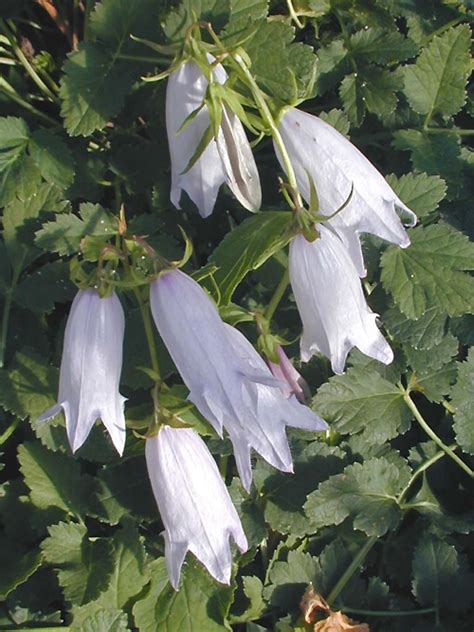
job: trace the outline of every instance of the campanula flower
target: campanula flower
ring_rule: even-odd
[[[151,307],[156,326],[184,382],[190,390],[189,398],[220,435],[225,427],[233,443],[236,462],[243,485],[248,491],[252,478],[250,455],[251,447],[275,467],[284,471],[292,471],[292,462],[285,431],[285,425],[315,430],[326,429],[325,423],[311,411],[297,402],[295,398],[287,399],[281,390],[282,382],[273,376],[264,361],[242,334],[222,321],[214,304],[199,284],[179,270],[173,269],[162,274],[151,286]]]
[[[191,113],[201,107],[208,87],[208,82],[199,68],[193,61],[187,61],[171,74],[168,81],[166,97],[166,123],[171,159],[172,180],[171,191],[171,201],[176,208],[180,208],[181,193],[184,190],[196,205],[202,217],[207,217],[212,213],[219,190],[222,184],[226,183],[236,198],[248,210],[257,212],[261,203],[261,192],[259,176],[251,148],[242,125],[237,116],[224,104],[222,108],[222,120],[217,138],[212,139],[194,165],[187,172],[186,169],[204,134],[211,124],[209,112],[206,105],[181,129],[183,124]],[[227,74],[221,65],[216,65],[213,71],[214,81],[224,84],[227,79]]]
[[[371,311],[366,302],[356,268],[341,239],[330,229],[318,223],[319,238],[312,242],[307,241],[303,235],[296,236],[290,244],[289,259],[289,270],[291,284],[303,325],[303,331],[300,343],[301,359],[307,362],[315,352],[319,352],[330,358],[333,371],[339,374],[343,372],[347,354],[355,346],[363,353],[388,365],[393,359],[393,352],[378,329],[376,322],[376,314]]]
[[[249,546],[239,518],[214,460],[201,438],[192,429],[163,426],[156,435],[147,439],[145,449],[148,474],[165,529],[165,558],[170,581],[174,589],[178,589],[181,570],[187,551],[191,551],[202,563],[217,581],[229,584],[232,561],[229,540],[231,536],[241,552],[245,552]]]
[[[354,189],[347,207],[326,222],[335,230],[346,247],[360,276],[366,276],[358,234],[369,233],[405,248],[411,243],[398,214],[397,209],[410,227],[416,223],[416,216],[398,197],[374,165],[347,139],[330,125],[319,118],[293,107],[284,114],[279,125],[279,129],[296,175],[298,188],[306,202],[310,202],[310,177],[314,182],[318,196],[321,215],[329,216],[342,206]],[[284,166],[277,148],[275,147],[277,155],[283,168]]]
[[[115,293],[108,297],[102,299],[97,292],[92,290],[79,290],[74,299],[66,326],[60,371],[58,403],[40,416],[38,422],[46,421],[59,413],[63,409],[65,416],[68,439],[73,452],[77,451],[84,443],[96,420],[100,418],[104,424],[119,455],[123,453],[125,442],[124,398],[118,393],[122,363],[122,352],[124,332],[124,316],[121,304]]]

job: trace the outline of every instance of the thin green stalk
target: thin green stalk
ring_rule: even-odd
[[[433,607],[414,610],[386,611],[388,610],[367,610],[349,607],[350,606],[341,605],[340,609],[345,612],[353,614],[368,616],[389,617],[417,616],[426,614],[430,614],[436,612],[436,608]]]
[[[3,78],[0,78],[0,91],[13,101],[35,116],[42,120],[44,122],[55,126],[59,125],[57,121],[45,114],[23,99]]]
[[[293,6],[292,0],[287,0],[287,7],[291,18],[299,29],[303,29],[304,28],[304,24],[300,21],[298,15],[297,15]]]
[[[21,421],[19,417],[15,417],[13,421],[9,426],[0,436],[0,446],[1,446],[7,442],[7,441],[14,432]]]
[[[17,58],[31,78],[43,94],[54,102],[58,102],[59,101],[57,97],[46,84],[31,64],[17,43],[9,28],[8,28],[3,20],[0,23],[2,25],[2,29],[9,41],[13,51]]]
[[[417,407],[411,398],[409,392],[400,383],[398,386],[403,395],[404,401],[413,414],[416,420],[420,426],[431,439],[464,471],[472,478],[474,478],[474,471],[461,459],[456,455],[452,449],[443,442],[428,424],[419,411]]]
[[[10,315],[14,291],[19,279],[21,273],[23,258],[20,263],[16,268],[13,273],[11,285],[5,293],[5,299],[2,320],[0,335],[0,368],[4,366],[4,361],[8,331]]]
[[[148,345],[151,363],[153,370],[158,377],[159,382],[160,370],[159,363],[151,319],[151,312],[149,307],[145,303],[139,289],[135,287],[133,291],[138,302],[141,313]]]
[[[446,455],[446,451],[440,450],[442,451],[438,452],[432,457],[420,465],[417,469],[413,474],[406,485],[402,490],[397,498],[397,503],[401,504],[403,500],[409,489],[416,479],[425,471],[435,463]],[[452,444],[449,449],[454,449],[456,446],[456,444]]]
[[[438,128],[424,127],[424,131],[429,134],[433,134],[454,133],[463,136],[474,136],[474,129],[454,128]]]
[[[327,598],[328,603],[331,605],[336,599],[345,587],[352,577],[359,569],[370,551],[378,540],[378,536],[371,536],[359,551],[331,591]]]
[[[170,60],[166,58],[162,57],[161,58],[157,57],[138,55],[119,53],[116,58],[127,61],[142,62],[157,65],[161,63],[168,65]]]
[[[289,272],[287,267],[269,303],[265,312],[265,318],[269,321],[271,320],[280,302],[283,297],[286,290],[290,283]]]

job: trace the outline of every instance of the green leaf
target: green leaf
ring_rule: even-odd
[[[383,65],[398,61],[403,61],[416,55],[418,48],[414,42],[397,31],[385,31],[379,28],[367,28],[356,32],[350,38],[350,49],[357,63],[364,63],[371,62]]]
[[[81,472],[80,464],[70,457],[44,448],[39,442],[26,442],[18,447],[18,456],[21,470],[26,484],[30,489],[30,496],[34,505],[41,509],[52,507],[57,507],[67,513],[79,516],[86,515],[90,496],[93,489],[93,479]]]
[[[454,361],[437,368],[428,368],[418,372],[415,376],[414,390],[422,392],[430,401],[441,402],[444,396],[448,394],[451,386],[455,380],[456,376],[456,366]]]
[[[315,489],[320,482],[343,469],[343,459],[344,453],[338,448],[330,447],[323,443],[314,441],[303,450],[298,456],[294,457],[294,475],[286,477],[273,471],[264,481],[259,493],[265,498],[265,519],[272,529],[277,532],[297,536],[307,533],[312,529],[303,508],[308,494]]]
[[[113,568],[110,553],[110,544],[109,540],[97,538],[88,539],[86,526],[78,524],[61,522],[48,528],[49,536],[42,542],[42,550],[47,561],[58,569],[58,578],[66,599],[77,605],[81,605],[96,598],[107,586]]]
[[[250,603],[242,614],[230,616],[232,624],[243,623],[258,619],[262,616],[266,609],[266,603],[263,598],[263,585],[261,580],[255,576],[245,576],[242,579],[244,593]]]
[[[376,68],[371,68],[362,78],[360,90],[362,100],[368,112],[371,112],[383,120],[385,117],[389,117],[397,107],[398,99],[395,92],[400,89],[401,85],[398,74]]]
[[[250,547],[257,547],[267,535],[267,527],[265,521],[263,509],[258,497],[254,494],[250,495],[243,489],[240,479],[235,477],[228,488],[229,493],[233,503],[238,513]]]
[[[188,28],[194,23],[198,21],[210,22],[217,33],[223,27],[230,17],[230,7],[229,0],[183,0],[177,9],[169,13],[163,27],[165,34],[170,41],[175,42],[181,41],[184,37]],[[240,4],[234,1],[234,6]]]
[[[211,255],[209,262],[219,268],[214,274],[214,278],[221,292],[221,302],[225,304],[229,303],[235,289],[246,275],[251,271],[260,267],[263,263],[287,244],[291,237],[292,214],[288,212],[267,211],[248,218],[228,234]]]
[[[62,189],[66,189],[74,181],[74,166],[72,155],[64,141],[59,137],[46,130],[37,130],[32,135],[28,147],[30,153],[42,176],[46,181],[57,186]]]
[[[365,117],[365,106],[361,86],[357,74],[353,73],[345,77],[340,86],[339,95],[343,104],[344,110],[353,126],[358,127],[362,124]]]
[[[427,309],[423,315],[416,320],[409,319],[394,306],[383,315],[383,321],[385,326],[395,339],[404,345],[408,345],[412,347],[416,350],[421,350],[430,349],[440,343],[445,333],[446,325],[446,314],[440,314],[438,309],[434,307]]]
[[[318,568],[317,560],[308,553],[298,550],[293,550],[288,553],[287,560],[278,560],[273,562],[270,568],[268,575],[269,585],[264,588],[264,598],[269,601],[271,605],[276,606],[282,609],[287,608],[291,610],[296,610],[298,604],[303,594],[305,589],[313,580]]]
[[[62,100],[61,113],[65,120],[65,126],[71,136],[88,135],[95,130],[100,129],[121,110],[126,95],[130,92],[135,81],[145,69],[139,63],[120,60],[120,54],[143,54],[143,46],[137,44],[130,38],[131,34],[141,38],[150,39],[157,35],[158,24],[157,5],[151,0],[136,0],[131,3],[126,0],[105,0],[96,5],[90,19],[90,38],[94,41],[81,44],[76,52],[69,57],[64,66],[64,75],[61,83],[60,96]]]
[[[327,481],[320,484],[318,489],[309,495],[305,506],[305,510],[315,531],[323,526],[338,525],[349,517],[353,522],[353,528],[364,532],[370,536],[381,536],[398,526],[401,518],[401,511],[396,498],[410,477],[410,468],[402,461],[404,467],[391,463],[384,457],[369,459],[362,464],[356,463],[347,467],[342,474],[333,476]]]
[[[98,484],[97,497],[94,501],[94,512],[100,519],[113,525],[128,515],[132,515],[138,518],[150,521],[155,519],[157,515],[156,503],[152,494],[145,462],[141,456],[136,458],[131,458],[112,466],[106,467],[98,473],[96,480]]]
[[[451,392],[451,402],[455,409],[454,422],[454,427],[456,434],[456,440],[465,452],[474,455],[474,400],[473,396],[474,378],[474,352],[471,348],[469,352],[468,359],[462,363],[458,363],[458,374],[457,381]]]
[[[350,127],[350,123],[344,111],[337,109],[333,109],[328,112],[322,112],[319,114],[319,118],[333,127],[342,134],[347,137],[349,133]]]
[[[471,34],[468,24],[461,24],[446,31],[442,34],[433,38],[427,47],[423,50],[416,63],[405,68],[405,93],[413,109],[420,114],[425,114],[429,116],[439,113],[446,117],[455,115],[461,108],[465,102],[466,96],[465,89],[470,70],[470,44]]]
[[[42,357],[31,351],[24,350],[16,353],[13,361],[8,370],[0,369],[0,403],[4,409],[13,413],[22,419],[29,417],[36,419],[40,414],[53,405],[55,401],[54,397],[58,380],[58,370],[51,367],[45,366]]]
[[[46,222],[36,234],[36,243],[39,247],[51,252],[56,252],[61,255],[70,255],[79,251],[81,241],[86,235],[103,236],[111,239],[116,233],[118,228],[117,219],[98,204],[84,203],[80,205],[80,217],[72,214],[59,214],[54,221]]]
[[[212,579],[201,565],[190,557],[184,567],[179,592],[174,591],[165,579],[164,564],[157,566],[148,595],[134,604],[133,612],[136,624],[141,632],[169,632],[175,629],[184,632],[228,632],[229,628],[226,623],[226,619],[232,597],[232,588],[223,586]]]
[[[443,200],[446,194],[446,184],[443,179],[438,176],[429,176],[424,173],[417,174],[411,173],[398,178],[393,174],[386,177],[387,181],[404,203],[415,212],[419,219],[427,216],[438,208],[439,202]]]
[[[409,231],[412,243],[410,248],[404,250],[394,247],[389,247],[382,256],[381,263],[383,269],[381,277],[383,285],[393,296],[400,310],[410,318],[415,319],[421,317],[427,309],[434,307],[451,315],[458,315],[474,311],[474,279],[463,272],[474,268],[474,244],[470,243],[466,236],[447,225],[441,224],[425,227],[419,227]]]
[[[41,565],[42,561],[41,554],[36,550],[27,551],[15,541],[2,536],[0,539],[0,567],[2,570],[0,577],[0,599],[4,600],[10,593],[29,578]]]
[[[360,432],[373,444],[381,444],[405,432],[410,426],[411,414],[404,402],[402,393],[397,387],[383,378],[376,372],[370,369],[350,368],[344,375],[331,377],[329,381],[321,386],[313,401],[312,407],[331,424],[331,428],[343,434],[347,433],[352,434]]]
[[[67,263],[62,261],[56,261],[51,263],[47,263],[43,266],[24,278],[15,289],[14,300],[22,306],[35,312],[44,313],[51,312],[54,308],[56,303],[63,303],[72,300],[75,292],[75,289],[69,279],[69,267]]]
[[[18,185],[17,179],[24,164],[24,160],[29,137],[29,128],[23,119],[12,117],[0,118],[0,204],[4,205],[14,197],[15,190]]]
[[[128,622],[126,614],[121,610],[103,610],[92,616],[85,619],[81,626],[77,628],[71,628],[79,632],[128,632]]]
[[[311,47],[299,42],[294,42],[294,29],[289,25],[282,22],[272,21],[267,21],[260,24],[253,37],[243,45],[252,62],[251,71],[257,81],[262,88],[277,100],[293,104],[299,98],[304,98],[315,73],[316,58]]]
[[[448,183],[448,196],[453,197],[459,195],[459,188],[462,181],[462,164],[460,156],[459,136],[454,133],[450,133],[448,129],[444,134],[429,134],[422,131],[410,129],[404,129],[394,132],[393,146],[398,149],[411,151],[411,160],[415,169],[430,174],[441,176]]]
[[[416,349],[410,345],[404,345],[404,352],[407,358],[408,363],[412,369],[419,373],[436,370],[451,362],[452,358],[458,354],[458,342],[456,338],[450,334],[446,334],[437,345],[433,345],[429,350],[424,350]]]
[[[466,558],[458,552],[454,546],[431,535],[426,534],[420,540],[415,549],[412,568],[413,574],[412,590],[418,602],[423,606],[445,607],[450,610],[462,612],[467,610],[473,602],[474,596],[470,588],[474,579],[474,575],[468,570]]]
[[[333,39],[328,45],[321,48],[317,51],[318,59],[318,71],[316,81],[316,94],[322,95],[337,84],[350,70],[350,66],[348,60],[347,50],[342,39]]]

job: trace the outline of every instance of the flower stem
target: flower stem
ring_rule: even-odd
[[[24,257],[22,257],[13,272],[10,288],[5,292],[5,299],[2,320],[0,335],[0,368],[4,366],[4,362],[6,347],[10,315],[13,297],[13,294],[19,279],[23,265]]]
[[[140,289],[135,287],[133,291],[139,305],[141,313],[148,345],[151,363],[153,370],[158,377],[157,382],[159,381],[160,375],[160,371],[157,351],[154,336],[150,309],[143,299]]]
[[[356,571],[357,572],[370,551],[378,540],[378,536],[371,536],[361,548],[350,564],[335,585],[329,594],[327,600],[330,605],[334,602],[350,580]]]
[[[423,417],[415,404],[411,398],[409,392],[400,384],[397,385],[403,394],[403,398],[406,404],[413,414],[416,420],[421,427],[430,438],[465,472],[472,478],[474,478],[474,471],[461,459],[454,453],[453,449],[445,444],[431,428]]]
[[[55,126],[59,126],[58,122],[52,118],[45,114],[23,99],[4,78],[0,78],[0,91],[13,101],[28,111],[32,114],[40,119],[44,122]]]
[[[278,305],[283,297],[286,290],[290,283],[289,272],[288,268],[286,268],[282,277],[269,303],[265,312],[265,318],[269,321],[271,320],[275,312]]]
[[[435,607],[426,608],[415,610],[402,610],[398,611],[376,610],[367,610],[349,607],[350,606],[341,605],[340,609],[345,612],[353,614],[368,616],[389,617],[412,616],[417,616],[437,612]]]
[[[297,28],[302,29],[304,28],[304,24],[300,21],[298,16],[293,6],[292,0],[287,0],[287,7],[291,18],[294,22],[297,27]]]
[[[432,457],[420,465],[417,469],[413,474],[406,485],[400,493],[397,499],[397,503],[401,504],[410,487],[419,476],[420,475],[435,463],[446,455],[446,451],[440,450],[442,451],[438,452]],[[449,448],[454,449],[456,446],[456,444],[452,444]]]
[[[13,421],[8,427],[0,436],[0,446],[1,446],[6,443],[6,442],[14,432],[21,421],[19,417],[15,417]]]

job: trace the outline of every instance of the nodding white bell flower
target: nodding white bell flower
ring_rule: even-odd
[[[151,307],[156,326],[183,380],[190,391],[189,398],[220,435],[225,427],[232,441],[238,470],[245,489],[250,490],[252,476],[250,456],[251,447],[276,468],[285,471],[292,471],[292,461],[285,432],[285,425],[315,430],[326,429],[326,424],[310,410],[297,402],[295,398],[287,400],[281,389],[282,382],[274,377],[263,360],[242,334],[222,321],[214,304],[198,283],[177,269],[163,273],[151,286]]]
[[[306,203],[310,202],[310,177],[314,182],[319,200],[320,214],[329,216],[342,206],[349,197],[353,186],[352,198],[344,209],[327,221],[337,232],[347,248],[360,277],[366,276],[358,233],[370,233],[404,248],[409,246],[410,240],[397,213],[397,209],[408,225],[413,226],[416,222],[416,216],[398,197],[378,170],[355,146],[334,128],[319,118],[293,107],[283,115],[279,127],[280,132],[295,172],[298,187]],[[284,170],[284,164],[275,144],[276,154]]]
[[[171,585],[177,591],[182,566],[188,549],[198,558],[216,580],[226,584],[230,583],[232,560],[229,541],[231,536],[241,552],[245,552],[249,546],[239,518],[214,460],[201,438],[192,429],[163,426],[156,435],[147,439],[145,449],[147,468],[153,491],[165,529],[165,558]]]
[[[356,268],[341,239],[329,228],[318,223],[319,238],[312,242],[307,241],[303,235],[296,236],[290,244],[289,259],[289,271],[291,284],[303,325],[303,331],[300,343],[301,359],[306,362],[318,351],[330,359],[333,371],[338,374],[343,373],[346,359],[349,351],[356,346],[361,352],[388,365],[393,359],[393,352],[377,327],[376,320],[377,315],[371,311],[366,302]]]
[[[287,356],[281,345],[277,345],[276,349],[279,360],[279,364],[268,359],[268,365],[272,374],[277,378],[281,380],[283,385],[282,388],[283,392],[288,399],[292,394],[303,404],[307,402],[310,398],[310,391],[306,381],[295,368],[293,364]]]
[[[183,123],[191,113],[200,108],[207,91],[208,82],[197,65],[191,61],[183,64],[169,76],[166,95],[166,123],[171,159],[172,180],[171,191],[171,201],[176,208],[180,208],[181,193],[183,189],[196,205],[202,217],[207,217],[212,213],[220,186],[226,183],[236,198],[247,210],[256,211],[261,207],[261,190],[258,172],[251,148],[243,127],[237,116],[224,104],[222,108],[222,120],[217,138],[211,140],[204,151],[192,167],[183,174],[204,134],[211,124],[208,108],[205,104],[196,115],[180,130]],[[227,79],[227,74],[221,65],[216,65],[213,71],[214,80],[223,85]],[[209,62],[214,59],[209,55]]]
[[[79,290],[74,299],[66,326],[60,371],[58,403],[40,416],[37,422],[43,422],[55,416],[63,409],[65,416],[68,439],[73,452],[77,451],[84,443],[96,420],[100,418],[104,424],[118,453],[123,454],[126,431],[124,412],[125,398],[119,394],[119,384],[122,365],[122,353],[125,321],[122,307],[115,293],[108,297],[102,299],[97,292],[92,290]]]

